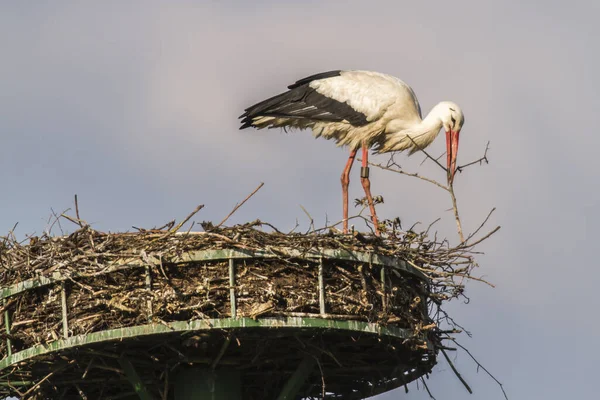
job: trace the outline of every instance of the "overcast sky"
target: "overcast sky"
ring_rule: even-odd
[[[238,223],[259,218],[290,230],[298,217],[304,228],[308,225],[300,203],[315,217],[317,225],[342,218],[339,177],[348,153],[331,142],[313,139],[308,132],[239,131],[237,118],[245,107],[277,93],[299,78],[330,69],[368,69],[396,75],[413,87],[425,113],[441,99],[459,103],[466,115],[458,163],[478,158],[490,140],[489,165],[470,169],[456,177],[456,190],[467,232],[474,229],[493,206],[498,208],[489,225],[502,225],[502,230],[482,247],[479,273],[498,285],[496,290],[472,281],[467,288],[472,303],[451,305],[455,318],[475,335],[461,340],[504,385],[511,399],[596,398],[598,301],[594,294],[600,274],[595,255],[598,236],[592,229],[600,222],[598,111],[600,107],[598,1],[460,1],[442,2],[354,1],[235,1],[127,2],[36,2],[36,6],[4,2],[0,7],[0,169],[2,173],[1,232],[19,222],[18,235],[44,231],[51,208],[58,212],[71,206],[74,193],[79,195],[81,216],[100,230],[127,230],[134,226],[153,227],[186,215],[199,203],[206,205],[195,220],[219,220],[262,181],[266,186],[229,221]],[[383,171],[371,170],[373,192],[386,198],[378,210],[382,218],[401,217],[406,226],[418,221],[428,223],[441,215],[440,232],[455,236],[448,197],[431,185]],[[429,385],[437,399],[503,399],[499,388],[462,353],[457,354],[456,364],[476,393],[470,397],[443,361],[435,369]],[[417,157],[398,157],[404,167],[440,180],[443,174]],[[411,384],[408,396],[401,389],[378,398],[428,399],[428,395]],[[351,178],[351,198],[362,197],[357,167]],[[430,149],[435,155],[444,152],[443,134]]]

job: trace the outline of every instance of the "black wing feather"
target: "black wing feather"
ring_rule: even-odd
[[[240,116],[242,124],[240,130],[252,126],[254,118],[263,117],[273,117],[295,119],[307,119],[315,121],[334,122],[348,121],[351,125],[360,126],[368,123],[366,115],[357,111],[345,102],[341,102],[323,95],[309,86],[311,81],[339,76],[341,71],[330,71],[310,76],[300,80],[293,84],[288,86],[290,90],[256,104],[246,109],[244,114]]]
[[[315,80],[317,80],[340,76],[342,71],[340,70],[333,70],[335,71],[331,71],[315,74],[310,76],[299,80],[293,84],[289,85],[287,89],[293,89],[302,85],[307,84]]]

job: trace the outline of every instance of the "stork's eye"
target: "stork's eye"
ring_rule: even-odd
[[[451,116],[451,120],[453,125],[457,124],[456,123],[456,120],[454,116],[452,114]]]

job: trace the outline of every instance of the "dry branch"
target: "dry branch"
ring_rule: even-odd
[[[217,228],[223,225],[237,210],[259,190],[265,185],[262,181],[257,188],[244,199],[241,203],[237,204],[234,208],[220,223],[216,225],[216,229]]]

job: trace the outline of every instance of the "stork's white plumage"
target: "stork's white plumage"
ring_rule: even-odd
[[[408,150],[411,154],[430,145],[443,127],[446,132],[447,146],[448,180],[452,182],[456,168],[459,134],[464,122],[464,116],[459,106],[452,102],[446,101],[438,103],[423,120],[420,105],[412,89],[400,79],[381,73],[366,71],[338,71],[317,74],[300,80],[288,87],[288,91],[247,108],[242,116],[242,129],[252,126],[258,128],[288,127],[302,129],[311,128],[315,136],[335,140],[339,146],[349,146],[350,156],[341,178],[343,193],[343,230],[348,231],[348,196],[349,174],[358,149],[362,147],[362,158],[361,181],[366,194],[376,231],[379,234],[379,226],[372,198],[368,176],[368,149],[372,148],[378,153]]]

